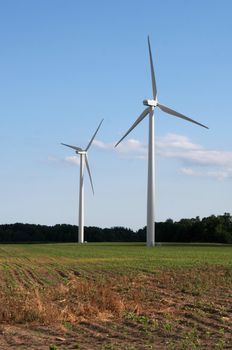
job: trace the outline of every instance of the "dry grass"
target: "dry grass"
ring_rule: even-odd
[[[161,349],[204,349],[203,344],[213,343],[222,344],[229,344],[231,340],[231,307],[232,297],[231,292],[232,280],[231,271],[226,268],[215,268],[206,266],[203,270],[196,269],[180,270],[164,270],[155,274],[149,274],[141,273],[136,276],[123,276],[111,273],[103,279],[99,278],[82,277],[71,274],[62,282],[57,280],[57,284],[49,285],[35,285],[34,287],[21,284],[8,288],[0,288],[0,323],[9,325],[24,324],[49,327],[53,329],[55,325],[64,329],[67,325],[70,333],[74,326],[77,332],[87,330],[94,337],[107,340],[111,337],[110,347],[114,339],[119,337],[120,343],[113,343],[115,349],[121,349],[126,340],[128,345],[140,342],[140,349],[146,349],[142,340],[145,334],[150,343],[146,346],[153,344],[159,339]],[[84,335],[78,337],[79,341],[84,344],[86,340]],[[92,350],[92,340],[88,342],[87,348]],[[126,330],[127,334],[122,333],[122,329]],[[95,349],[102,349],[100,345]],[[116,330],[121,327],[120,331]]]
[[[85,265],[73,259],[73,262],[56,258],[48,259],[28,259],[24,257],[15,257],[11,262],[7,257],[0,267],[0,320],[1,326],[0,349],[28,349],[30,343],[32,349],[48,350],[48,344],[56,344],[59,349],[72,349],[80,343],[80,349],[89,350],[118,349],[154,349],[159,350],[228,349],[232,349],[232,272],[231,267],[206,263],[187,266],[180,265],[172,267],[163,266],[154,268],[156,261],[143,259],[133,269],[122,261],[120,268],[109,266],[105,262],[98,265]]]
[[[77,322],[84,319],[107,319],[113,316],[120,316],[125,309],[123,300],[118,293],[112,290],[111,285],[103,285],[102,283],[86,280],[80,280],[76,278],[72,278],[67,284],[61,283],[55,286],[50,287],[26,289],[22,287],[12,289],[6,293],[6,291],[0,291],[0,302],[1,306],[0,313],[0,322],[15,323],[20,323],[38,321],[46,324],[59,321]]]

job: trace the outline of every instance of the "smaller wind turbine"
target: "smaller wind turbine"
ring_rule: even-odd
[[[154,109],[157,107],[167,114],[183,119],[187,121],[208,129],[208,127],[168,107],[164,105],[159,103],[157,97],[157,91],[155,75],[154,69],[151,49],[149,37],[148,38],[148,45],[150,64],[151,74],[152,90],[153,94],[152,99],[147,99],[142,102],[146,107],[145,109],[129,129],[121,139],[117,143],[115,146],[116,148],[120,142],[147,116],[149,117],[149,135],[148,162],[148,172],[147,195],[147,246],[155,246],[155,220],[154,211],[155,203],[154,199],[155,185],[155,146],[154,123]]]
[[[75,146],[62,143],[61,144],[75,150],[76,154],[80,155],[80,176],[79,197],[79,216],[78,237],[78,242],[83,244],[84,240],[84,169],[86,164],[86,166],[89,177],[93,193],[94,195],[94,190],[92,178],[91,174],[88,160],[87,153],[99,129],[103,121],[103,118],[88,144],[86,148],[84,149]]]

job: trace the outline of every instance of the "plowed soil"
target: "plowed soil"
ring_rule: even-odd
[[[163,269],[154,273],[123,274],[116,271],[99,270],[94,273],[83,273],[73,270],[68,273],[59,269],[36,269],[17,264],[12,264],[11,268],[1,271],[0,318],[1,322],[0,333],[0,349],[6,350],[11,349],[42,349],[87,349],[131,349],[232,349],[232,274],[230,269],[222,266],[205,266],[200,268],[170,269]]]
[[[232,246],[172,246],[149,249],[142,245],[130,244],[91,244],[80,246],[73,244],[40,244],[36,245],[0,245],[0,350],[18,349],[53,350],[81,349],[88,350],[102,350],[165,349],[169,350],[220,349],[232,349]]]

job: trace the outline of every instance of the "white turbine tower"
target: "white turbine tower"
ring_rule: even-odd
[[[208,127],[173,110],[159,103],[157,99],[157,92],[155,76],[153,63],[150,43],[149,36],[148,39],[148,43],[150,63],[151,72],[151,76],[153,95],[153,99],[148,99],[143,101],[143,103],[146,107],[146,108],[126,133],[117,143],[115,147],[143,120],[149,114],[149,137],[148,160],[148,172],[147,195],[147,246],[155,246],[155,221],[154,208],[155,204],[154,202],[155,180],[155,151],[154,128],[154,108],[159,107],[162,111],[174,116],[178,117],[201,126],[208,129]]]
[[[94,189],[88,160],[87,155],[87,153],[99,129],[103,121],[103,119],[102,119],[99,125],[85,149],[78,147],[62,143],[61,144],[75,150],[76,154],[80,155],[80,175],[79,196],[79,216],[78,237],[78,242],[83,244],[84,240],[84,169],[86,164],[86,166],[89,177],[93,193],[94,195]]]

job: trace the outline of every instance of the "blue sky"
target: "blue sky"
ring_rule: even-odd
[[[89,153],[89,158],[95,189],[93,198],[87,176],[85,183],[85,224],[103,227],[123,225],[135,229],[145,226],[146,220],[147,143],[148,121],[143,121],[116,151],[113,146],[125,132],[143,110],[142,99],[151,97],[151,88],[147,41],[147,35],[150,34],[157,84],[159,101],[210,127],[208,130],[156,111],[156,217],[159,222],[170,218],[177,220],[183,217],[207,216],[231,211],[232,147],[231,130],[232,40],[232,27],[231,22],[232,4],[231,0],[157,1],[135,1],[27,0],[1,0],[0,5],[0,97],[0,151],[1,159],[0,178],[1,200],[0,223],[26,222],[52,225],[58,223],[77,223],[78,203],[79,167],[72,151],[61,146],[60,142],[85,146],[102,118],[104,122]]]

